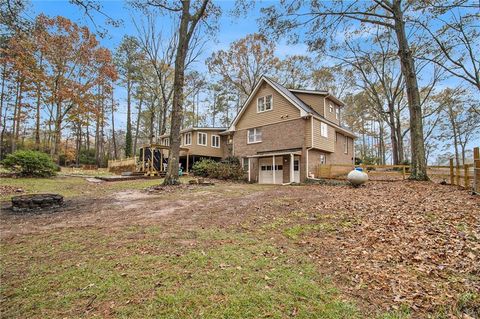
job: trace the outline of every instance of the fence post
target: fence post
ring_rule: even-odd
[[[464,186],[467,190],[469,187],[469,165],[464,165]]]
[[[406,169],[404,165],[402,168],[402,173],[404,181],[406,177]]]
[[[460,179],[460,167],[457,162],[456,168],[455,166],[455,171],[456,185],[461,186]]]
[[[474,175],[473,191],[477,194],[479,193],[480,189],[480,151],[479,147],[475,147],[474,150],[474,169],[473,167]]]
[[[450,171],[450,184],[453,185],[454,185],[454,170],[453,163],[453,159],[452,157],[449,161]]]

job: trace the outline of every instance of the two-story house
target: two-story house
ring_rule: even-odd
[[[345,104],[327,91],[319,91],[288,89],[266,77],[262,77],[240,110],[229,128],[219,128],[197,127],[181,130],[181,145],[180,162],[184,168],[190,168],[193,163],[202,158],[220,159],[229,156],[234,156],[240,159],[249,181],[278,184],[293,182],[301,182],[315,173],[316,167],[321,164],[349,164],[354,162],[354,133],[341,126],[341,109]],[[168,145],[169,139],[167,134],[161,137],[162,145]],[[168,158],[168,153],[163,155]]]
[[[331,163],[354,163],[354,133],[340,125],[341,109],[345,104],[326,91],[295,90],[288,89],[266,77],[262,77],[235,118],[228,130],[225,134],[229,134],[233,140],[232,155],[240,158],[245,169],[248,173],[248,181],[256,181],[260,183],[272,183],[277,184],[303,181],[313,174],[317,165]]]

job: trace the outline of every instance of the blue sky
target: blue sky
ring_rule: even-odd
[[[219,29],[214,38],[209,40],[197,62],[192,68],[206,73],[205,59],[215,51],[228,48],[230,43],[247,35],[258,31],[257,20],[260,16],[260,8],[276,3],[276,1],[262,1],[244,17],[235,18],[228,13],[234,6],[234,0],[215,1],[221,8],[223,13],[218,22]],[[124,21],[120,27],[106,26],[108,33],[106,37],[99,39],[102,46],[114,51],[124,35],[136,35],[137,31],[132,21],[133,18],[139,23],[143,17],[142,13],[129,7],[126,2],[118,0],[100,1],[102,8],[111,18]],[[62,0],[39,1],[32,0],[28,15],[32,18],[41,13],[51,16],[62,15],[81,25],[87,25],[91,30],[95,30],[95,26],[78,7]],[[286,39],[278,40],[276,53],[280,58],[294,54],[308,54],[306,45],[302,43],[295,45],[287,44]],[[122,87],[116,87],[115,95],[120,105],[116,119],[116,128],[125,128],[126,93]],[[158,28],[166,32],[170,31],[171,19],[167,16],[157,16]],[[438,88],[457,85],[462,82],[455,78],[451,78],[439,84]],[[93,17],[97,25],[105,26],[105,18],[94,12]],[[333,60],[323,58],[321,64],[330,64]],[[368,32],[363,32],[361,37],[368,36]],[[337,40],[341,38],[342,34],[337,34]]]
[[[238,18],[234,17],[228,13],[234,6],[234,1],[217,1],[216,4],[220,5],[223,13],[218,22],[219,29],[215,36],[209,40],[197,62],[191,68],[205,72],[207,71],[204,61],[214,52],[221,49],[226,49],[230,43],[243,37],[248,34],[258,32],[257,20],[260,16],[260,5],[249,12],[247,16]],[[99,39],[102,46],[107,47],[113,52],[120,42],[124,35],[137,35],[137,31],[133,19],[140,25],[143,17],[142,13],[129,7],[126,2],[118,0],[100,1],[103,11],[113,19],[124,21],[120,27],[106,26],[108,33],[104,38]],[[88,26],[91,30],[95,30],[95,26],[91,20],[87,17],[79,7],[71,4],[67,1],[57,0],[52,0],[48,1],[31,1],[29,16],[32,18],[41,13],[50,16],[62,15],[79,24]],[[276,54],[282,58],[288,55],[295,54],[307,54],[307,47],[305,44],[292,45],[287,44],[285,40],[281,40],[277,45]],[[116,98],[118,98],[120,105],[118,112],[120,114],[125,114],[126,104],[126,96],[125,91],[122,87],[117,87],[115,93]],[[169,31],[171,21],[169,16],[157,16],[158,30]],[[105,19],[98,13],[93,14],[95,23],[101,26],[105,26]],[[125,116],[116,116],[117,127],[125,127]],[[262,1],[262,7],[274,3],[267,1]]]

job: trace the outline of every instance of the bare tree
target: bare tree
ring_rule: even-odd
[[[350,23],[356,23],[356,26],[380,26],[395,33],[398,57],[406,87],[409,111],[411,154],[412,162],[410,179],[423,180],[428,179],[426,167],[422,117],[421,101],[413,53],[407,36],[406,19],[405,14],[411,10],[412,3],[401,0],[386,0],[362,1],[358,0],[349,2],[339,1],[331,2],[315,1],[308,4],[302,0],[294,0],[284,4],[281,10],[274,6],[263,9],[265,16],[263,20],[264,31],[268,32],[272,27],[277,35],[282,35],[301,26],[307,26],[311,29],[306,34],[311,36],[306,40],[312,49],[320,49],[324,47],[326,42],[326,34],[330,34],[332,39],[340,27]]]

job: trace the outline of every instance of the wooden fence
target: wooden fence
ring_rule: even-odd
[[[403,180],[407,178],[410,173],[410,166],[406,165],[373,165],[333,164],[327,164],[325,165],[319,165],[315,167],[314,174],[315,178],[338,179],[345,179],[348,172],[356,167],[360,167],[369,174],[369,179],[379,181],[386,181]],[[437,183],[443,181],[452,185],[457,185],[471,190],[476,193],[480,193],[480,154],[479,149],[477,146],[474,150],[474,163],[462,165],[455,165],[452,158],[448,166],[428,166],[427,171],[430,178]]]
[[[109,172],[120,173],[126,171],[135,171],[137,163],[137,158],[135,157],[129,157],[131,158],[127,158],[118,160],[109,160],[108,163],[108,170]]]

